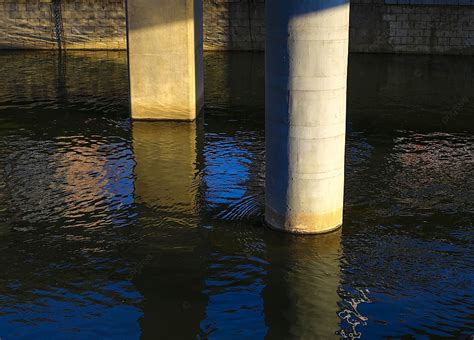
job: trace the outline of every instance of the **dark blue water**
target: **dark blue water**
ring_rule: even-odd
[[[346,172],[345,222],[342,231],[323,236],[292,236],[268,230],[262,224],[264,193],[264,71],[262,54],[205,54],[206,108],[197,123],[142,123],[129,120],[126,56],[123,52],[70,52],[65,55],[35,52],[1,52],[0,101],[0,339],[53,338],[81,339],[100,338],[293,338],[316,339],[343,338],[469,338],[474,332],[474,59],[470,57],[445,57],[354,55],[350,56]]]

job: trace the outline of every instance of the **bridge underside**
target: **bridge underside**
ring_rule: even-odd
[[[266,11],[266,222],[272,228],[295,233],[322,233],[334,230],[342,225],[347,66],[349,25],[349,3],[345,0],[310,1],[300,0],[266,0]],[[128,0],[127,9],[128,46],[132,118],[138,120],[172,120],[193,121],[203,106],[202,33],[202,0]]]

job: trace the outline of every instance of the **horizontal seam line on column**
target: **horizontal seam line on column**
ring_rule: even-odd
[[[343,90],[347,88],[347,86],[343,86],[345,87],[332,88],[328,89],[312,90],[308,90],[302,89],[301,90],[297,89],[291,89],[290,87],[290,90],[302,92],[312,92],[319,91],[324,92],[322,91],[337,90]]]
[[[343,42],[349,40],[349,38],[338,38],[336,39],[332,38],[328,38],[310,39],[297,39],[285,38],[287,39],[282,39],[280,40],[291,41],[303,41],[307,42],[312,41],[318,42],[316,41],[326,41]],[[268,37],[271,38],[271,35]]]
[[[187,57],[188,53],[169,53],[165,51],[164,52],[158,53],[135,53],[131,52],[130,55],[141,56],[153,56],[170,55],[181,56],[186,55]]]
[[[290,124],[288,129],[297,128],[297,130],[300,128],[307,130],[314,129],[324,129],[340,127],[345,127],[345,122],[341,122],[343,123],[334,124],[330,124],[322,126],[295,126]],[[299,131],[301,131],[300,129]]]
[[[302,174],[326,174],[339,173],[343,171],[344,170],[344,166],[340,166],[342,167],[335,168],[331,170],[329,170],[322,172],[313,172],[309,173],[303,172],[299,172],[290,168],[288,171],[289,173]]]
[[[303,41],[307,42],[314,41],[326,41],[343,42],[349,40],[349,38],[336,39],[332,39],[328,38],[329,39],[287,39],[290,41]]]
[[[345,133],[336,135],[331,135],[324,137],[312,137],[308,138],[302,137],[293,136],[289,135],[288,137],[292,139],[306,140],[308,141],[312,140],[317,141],[315,140],[329,139],[344,136],[347,134]]]
[[[325,175],[325,173],[307,173],[293,172],[289,171],[289,176],[296,175],[294,176],[298,179],[298,176],[302,176],[299,179],[308,180],[324,180],[331,179],[343,176],[344,174],[344,169],[339,170],[335,171],[330,171],[328,175]],[[335,174],[333,173],[338,172]]]

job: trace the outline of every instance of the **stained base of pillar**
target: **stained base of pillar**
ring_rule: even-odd
[[[295,234],[325,234],[339,230],[342,226],[342,208],[336,211],[330,213],[316,214],[302,214],[282,215],[277,213],[270,207],[266,206],[265,217],[265,222],[269,228],[283,232]]]
[[[195,121],[202,111],[204,104],[198,104],[197,111],[191,111],[188,109],[184,109],[177,110],[177,109],[161,107],[157,105],[156,106],[137,104],[138,103],[132,104],[132,119],[139,121],[184,121],[190,122]]]

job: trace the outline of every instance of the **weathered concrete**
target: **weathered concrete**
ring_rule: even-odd
[[[349,3],[342,0],[334,0],[309,2],[302,0],[267,0],[266,7],[267,14],[266,73],[266,222],[273,228],[296,233],[323,233],[338,228],[342,223],[344,171],[345,125],[349,19]]]
[[[127,3],[129,69],[132,118],[146,120],[194,120],[203,105],[202,38],[202,0],[134,0]]]

